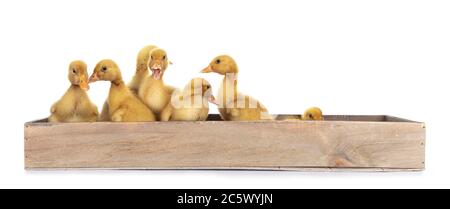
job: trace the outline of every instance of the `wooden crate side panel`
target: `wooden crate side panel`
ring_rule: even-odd
[[[410,169],[422,169],[424,165],[424,153],[425,133],[420,123],[378,123],[326,122],[276,122],[272,123],[252,122],[208,122],[184,123],[174,122],[172,123],[136,123],[124,124],[106,123],[27,125],[25,129],[25,164],[27,168],[128,168],[139,169],[164,168],[168,169],[185,168],[302,168],[314,167]]]

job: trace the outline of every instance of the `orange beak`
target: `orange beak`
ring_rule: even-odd
[[[88,83],[85,79],[81,79],[79,84],[80,88],[86,91],[90,90],[89,89],[89,87]]]
[[[209,66],[201,71],[201,73],[209,73],[213,72],[213,70],[210,64]]]
[[[150,69],[162,69],[163,67],[163,62],[161,61],[153,61],[153,62],[150,67]]]
[[[89,79],[89,83],[93,83],[94,82],[99,81],[99,79],[97,75],[97,73],[93,73],[90,77]]]

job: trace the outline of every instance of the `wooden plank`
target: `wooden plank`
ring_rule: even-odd
[[[386,122],[386,116],[380,115],[374,115],[370,116],[364,115],[354,115],[350,116],[346,115],[325,115],[324,118],[327,121],[351,121],[370,122]],[[302,117],[299,115],[286,115],[282,114],[280,115],[275,115],[276,120],[298,120]]]
[[[328,116],[324,116],[324,119],[328,121],[346,121],[365,122],[386,122],[386,116],[382,115],[326,115]]]
[[[75,123],[69,124],[29,123],[25,124],[25,168],[30,169],[66,169],[71,168],[124,169],[248,169],[289,170],[343,168],[349,169],[408,170],[423,170],[425,165],[425,129],[423,123],[401,122],[365,122],[343,121],[283,121],[261,122],[236,122],[208,121],[206,122],[183,122],[123,123]]]
[[[417,122],[415,121],[410,120],[397,117],[391,116],[385,116],[387,122]]]

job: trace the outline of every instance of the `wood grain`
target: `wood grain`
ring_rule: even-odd
[[[385,116],[357,116],[366,121],[339,120],[321,121],[282,121],[260,122],[227,122],[221,121],[187,122],[114,123],[105,122],[95,123],[50,124],[43,121],[25,124],[25,168],[30,169],[238,169],[261,170],[333,170],[337,169],[352,170],[400,171],[409,170],[423,170],[425,166],[425,127],[423,123],[413,122],[399,122],[387,121]],[[348,119],[353,117],[341,116]]]

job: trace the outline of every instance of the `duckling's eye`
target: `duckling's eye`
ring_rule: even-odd
[[[76,70],[74,69],[72,69],[73,74],[76,74]]]
[[[107,67],[105,66],[103,66],[101,70],[104,72],[108,71],[107,70]]]
[[[216,59],[216,64],[220,64],[221,62],[221,60],[219,58],[217,61]]]
[[[209,85],[206,86],[207,89],[211,89],[211,86]]]
[[[163,56],[163,60],[167,59],[166,58],[166,56]]]

